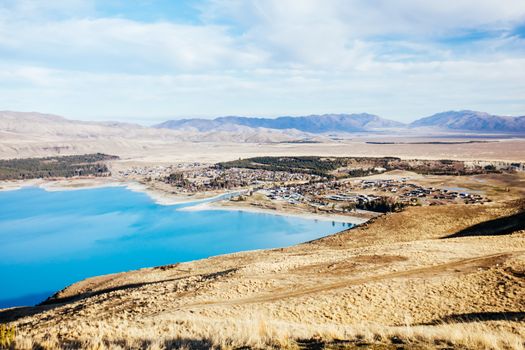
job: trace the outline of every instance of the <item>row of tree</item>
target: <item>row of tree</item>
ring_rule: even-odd
[[[68,177],[92,175],[95,176],[107,176],[111,174],[105,162],[109,160],[118,159],[118,157],[98,153],[92,154],[65,156],[61,156],[41,158],[26,158],[20,159],[0,160],[0,180],[10,180],[57,177]]]
[[[383,213],[394,212],[398,212],[403,210],[408,204],[401,202],[394,198],[390,197],[382,197],[369,201],[362,201],[355,203],[351,202],[346,204],[344,207],[344,211],[352,211],[358,209],[371,211]]]
[[[343,172],[349,177],[356,177],[369,175],[378,171],[375,169],[393,170],[397,169],[411,171],[423,174],[442,175],[466,175],[499,172],[495,167],[490,165],[483,167],[479,167],[467,166],[464,161],[454,160],[423,160],[413,159],[405,160],[395,157],[328,157],[310,156],[288,157],[276,157],[264,156],[219,163],[215,165],[220,169],[236,168],[259,169],[274,171],[281,171],[313,174],[331,178],[333,177],[331,173],[335,170],[342,168],[350,167],[353,169]]]

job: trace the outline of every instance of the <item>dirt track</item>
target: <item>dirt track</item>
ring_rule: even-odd
[[[231,300],[213,301],[186,305],[179,309],[192,309],[201,307],[237,305],[256,303],[262,303],[269,302],[319,293],[326,291],[333,291],[337,289],[349,286],[376,282],[399,278],[424,278],[426,279],[442,275],[448,276],[467,273],[481,269],[486,269],[501,264],[506,261],[509,257],[522,255],[525,251],[520,251],[509,253],[502,253],[486,255],[474,258],[464,259],[428,267],[419,268],[367,277],[350,279],[335,283],[324,284],[314,287],[296,286],[296,290],[287,292],[274,292],[270,294],[247,298],[243,298]]]

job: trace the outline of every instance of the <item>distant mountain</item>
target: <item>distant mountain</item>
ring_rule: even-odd
[[[154,127],[148,127],[135,124],[115,122],[95,122],[72,120],[58,116],[33,112],[0,111],[0,159],[7,158],[63,154],[104,153],[122,156],[140,154],[144,152],[156,153],[160,149],[169,145],[195,142],[240,143],[320,142],[333,141],[333,134],[342,133],[336,137],[345,138],[344,133],[358,132],[362,134],[384,132],[380,135],[404,135],[408,136],[461,133],[518,133],[525,134],[525,117],[503,117],[475,111],[453,111],[440,113],[416,121],[407,125],[369,114],[331,114],[296,117],[263,118],[237,117],[232,116],[213,119],[188,119],[167,121]]]
[[[486,113],[467,110],[443,112],[417,120],[408,125],[367,113],[355,114],[330,114],[293,117],[286,116],[275,118],[261,118],[230,116],[211,119],[190,119],[170,120],[154,126],[155,128],[197,132],[238,132],[250,130],[255,133],[257,129],[293,131],[314,134],[341,132],[345,133],[360,132],[372,132],[393,129],[400,130],[404,129],[408,133],[412,129],[419,128],[421,132],[444,131],[456,131],[490,133],[525,133],[525,116],[519,117],[499,116]]]
[[[58,154],[105,153],[119,155],[138,152],[180,142],[233,142],[264,143],[310,141],[315,141],[321,137],[295,130],[276,130],[264,128],[252,128],[240,125],[233,125],[219,129],[210,128],[206,131],[192,130],[172,130],[147,127],[135,124],[115,122],[91,122],[66,119],[59,116],[30,112],[0,111],[0,159],[7,158],[54,155]]]
[[[151,128],[129,123],[111,122],[96,122],[73,120],[67,119],[61,116],[31,112],[0,111],[0,132],[4,133],[8,133],[16,137],[52,137],[78,139],[91,139],[95,140],[108,137],[120,137],[124,138],[145,137],[158,138],[161,133],[163,137],[173,137],[168,133],[163,133]]]
[[[467,110],[460,111],[451,111],[439,113],[415,121],[408,126],[415,128],[420,127],[448,130],[483,132],[503,132],[520,133],[525,132],[525,116],[515,117],[491,115],[487,113]]]
[[[223,130],[234,130],[240,126],[252,128],[260,128],[284,130],[291,129],[314,134],[329,132],[359,132],[372,131],[380,129],[404,127],[404,124],[365,113],[360,114],[336,114],[314,115],[295,117],[286,116],[275,118],[261,118],[230,116],[217,118],[212,120],[202,119],[190,119],[172,120],[153,126],[157,128],[178,129],[192,129],[200,131]]]

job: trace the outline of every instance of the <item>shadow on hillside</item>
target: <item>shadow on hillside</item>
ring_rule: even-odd
[[[520,213],[483,222],[469,227],[450,235],[444,237],[442,239],[474,236],[485,236],[508,235],[520,230],[525,230],[525,212],[520,212]]]
[[[207,338],[202,339],[184,338],[179,337],[177,338],[169,339],[161,342],[165,349],[181,349],[202,350],[206,350],[214,348],[213,342]],[[149,339],[144,339],[130,343],[128,339],[116,339],[111,341],[107,341],[103,344],[109,348],[113,347],[110,345],[115,345],[120,348],[131,349],[135,348],[144,349],[148,349],[153,345],[153,341]],[[71,349],[80,349],[85,347],[85,343],[74,340],[61,340],[59,343],[62,348]]]
[[[113,292],[139,288],[146,286],[151,285],[180,280],[187,278],[189,276],[182,276],[180,277],[151,282],[133,283],[95,291],[91,291],[75,295],[69,297],[59,298],[52,296],[38,305],[31,307],[16,307],[5,310],[0,310],[0,323],[12,322],[24,317],[32,316],[49,310],[88,298]],[[229,269],[208,274],[197,275],[203,280],[213,279],[227,275],[238,270],[237,268]],[[77,312],[86,307],[82,304],[79,304],[73,308],[66,308],[60,311],[58,315],[64,315]],[[165,267],[158,267],[159,269],[163,269]]]
[[[484,321],[500,321],[525,322],[525,312],[518,312],[504,311],[502,312],[478,312],[472,313],[454,314],[448,315],[442,318],[434,320],[428,323],[420,324],[423,325],[435,325],[451,323],[464,323]]]
[[[55,308],[61,306],[87,298],[112,292],[138,288],[149,285],[177,280],[178,278],[152,282],[136,283],[124,285],[116,287],[78,294],[70,297],[60,298],[56,298],[53,296],[41,303],[35,306],[21,307],[14,307],[10,309],[0,310],[0,323],[12,322],[24,317],[32,316]],[[79,305],[71,309],[66,309],[60,312],[61,315],[76,312],[82,309],[84,305]]]

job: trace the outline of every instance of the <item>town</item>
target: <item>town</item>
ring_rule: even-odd
[[[367,168],[362,169],[357,168],[359,177],[336,177],[319,172],[309,173],[302,167],[300,171],[288,170],[273,170],[246,168],[226,167],[195,162],[165,166],[145,167],[132,167],[118,172],[119,177],[136,180],[146,184],[168,187],[172,193],[191,196],[196,194],[234,192],[239,194],[231,197],[230,201],[258,206],[262,200],[305,208],[309,211],[316,212],[348,213],[357,210],[364,210],[381,212],[398,211],[407,206],[445,205],[458,203],[469,204],[481,204],[488,201],[482,194],[461,188],[441,188],[423,185],[408,177],[390,178],[388,176],[376,178],[382,173],[388,174],[385,168],[368,168],[370,164],[366,163]],[[375,175],[374,179],[367,178],[368,175]]]
[[[345,181],[337,180],[282,186],[275,186],[255,191],[255,193],[266,196],[269,200],[285,202],[292,205],[306,204],[316,211],[335,212],[348,212],[358,209],[383,212],[400,210],[404,207],[410,205],[441,205],[459,203],[469,204],[484,203],[487,199],[476,193],[470,193],[465,189],[453,189],[425,187],[410,181],[405,178],[398,180],[385,179],[375,180],[361,180]],[[252,190],[246,195],[253,195]],[[237,197],[230,200],[239,200]]]
[[[262,188],[270,184],[287,184],[311,182],[318,182],[326,179],[318,175],[280,171],[273,171],[257,169],[241,169],[237,168],[223,169],[199,163],[182,163],[177,165],[167,166],[145,167],[133,167],[129,169],[119,171],[118,176],[122,178],[136,180],[147,183],[154,181],[161,182],[169,185],[174,188],[176,192],[188,194],[221,190],[234,190],[250,188]]]

